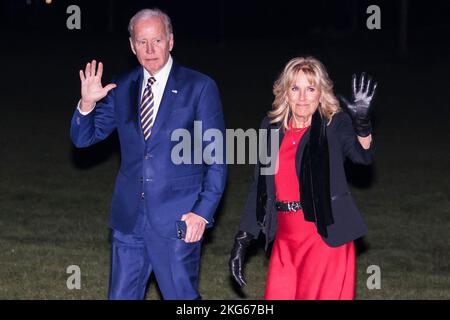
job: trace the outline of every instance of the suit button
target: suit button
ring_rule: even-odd
[[[145,195],[145,194],[143,191],[141,194],[141,199],[144,199]]]
[[[139,180],[142,184],[143,182],[143,177],[140,177]]]

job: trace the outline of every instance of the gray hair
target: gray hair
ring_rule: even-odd
[[[161,18],[164,24],[165,24],[165,28],[168,36],[173,33],[173,30],[170,18],[166,13],[159,9],[155,8],[151,9],[143,9],[139,11],[131,18],[128,26],[128,30],[131,38],[132,37],[133,38],[134,25],[140,20],[150,19],[153,18],[157,17]]]

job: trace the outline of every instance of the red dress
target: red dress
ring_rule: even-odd
[[[304,219],[302,210],[295,212],[278,212],[278,221],[277,232],[271,255],[265,293],[265,300],[302,300],[306,299],[323,300],[353,299],[355,288],[355,251],[353,242],[334,248],[328,246],[317,232],[315,224]],[[300,140],[307,128],[299,129],[287,130],[282,142],[277,160],[279,168],[275,176],[276,199],[283,201],[300,201],[299,184],[295,164],[295,154]]]

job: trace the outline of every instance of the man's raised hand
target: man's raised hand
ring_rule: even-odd
[[[87,64],[84,72],[80,69],[81,91],[81,96],[80,109],[84,112],[91,111],[95,103],[105,97],[110,90],[115,88],[117,86],[114,84],[109,84],[103,87],[101,83],[101,79],[103,71],[103,65],[100,61],[98,64],[98,69],[97,66],[96,60],[91,60],[93,61]]]

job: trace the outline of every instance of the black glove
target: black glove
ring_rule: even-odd
[[[373,83],[372,79],[369,75],[366,80],[366,74],[362,72],[358,87],[355,73],[352,77],[352,100],[351,104],[344,96],[339,95],[340,98],[352,119],[357,135],[362,137],[366,137],[371,134],[372,129],[369,112],[372,101],[376,91],[377,83]],[[372,88],[370,87],[372,82]]]
[[[246,251],[254,237],[252,234],[243,231],[239,231],[235,237],[234,245],[232,249],[231,254],[229,261],[229,266],[231,274],[235,281],[242,287],[247,284],[243,275],[243,259],[244,261]]]

